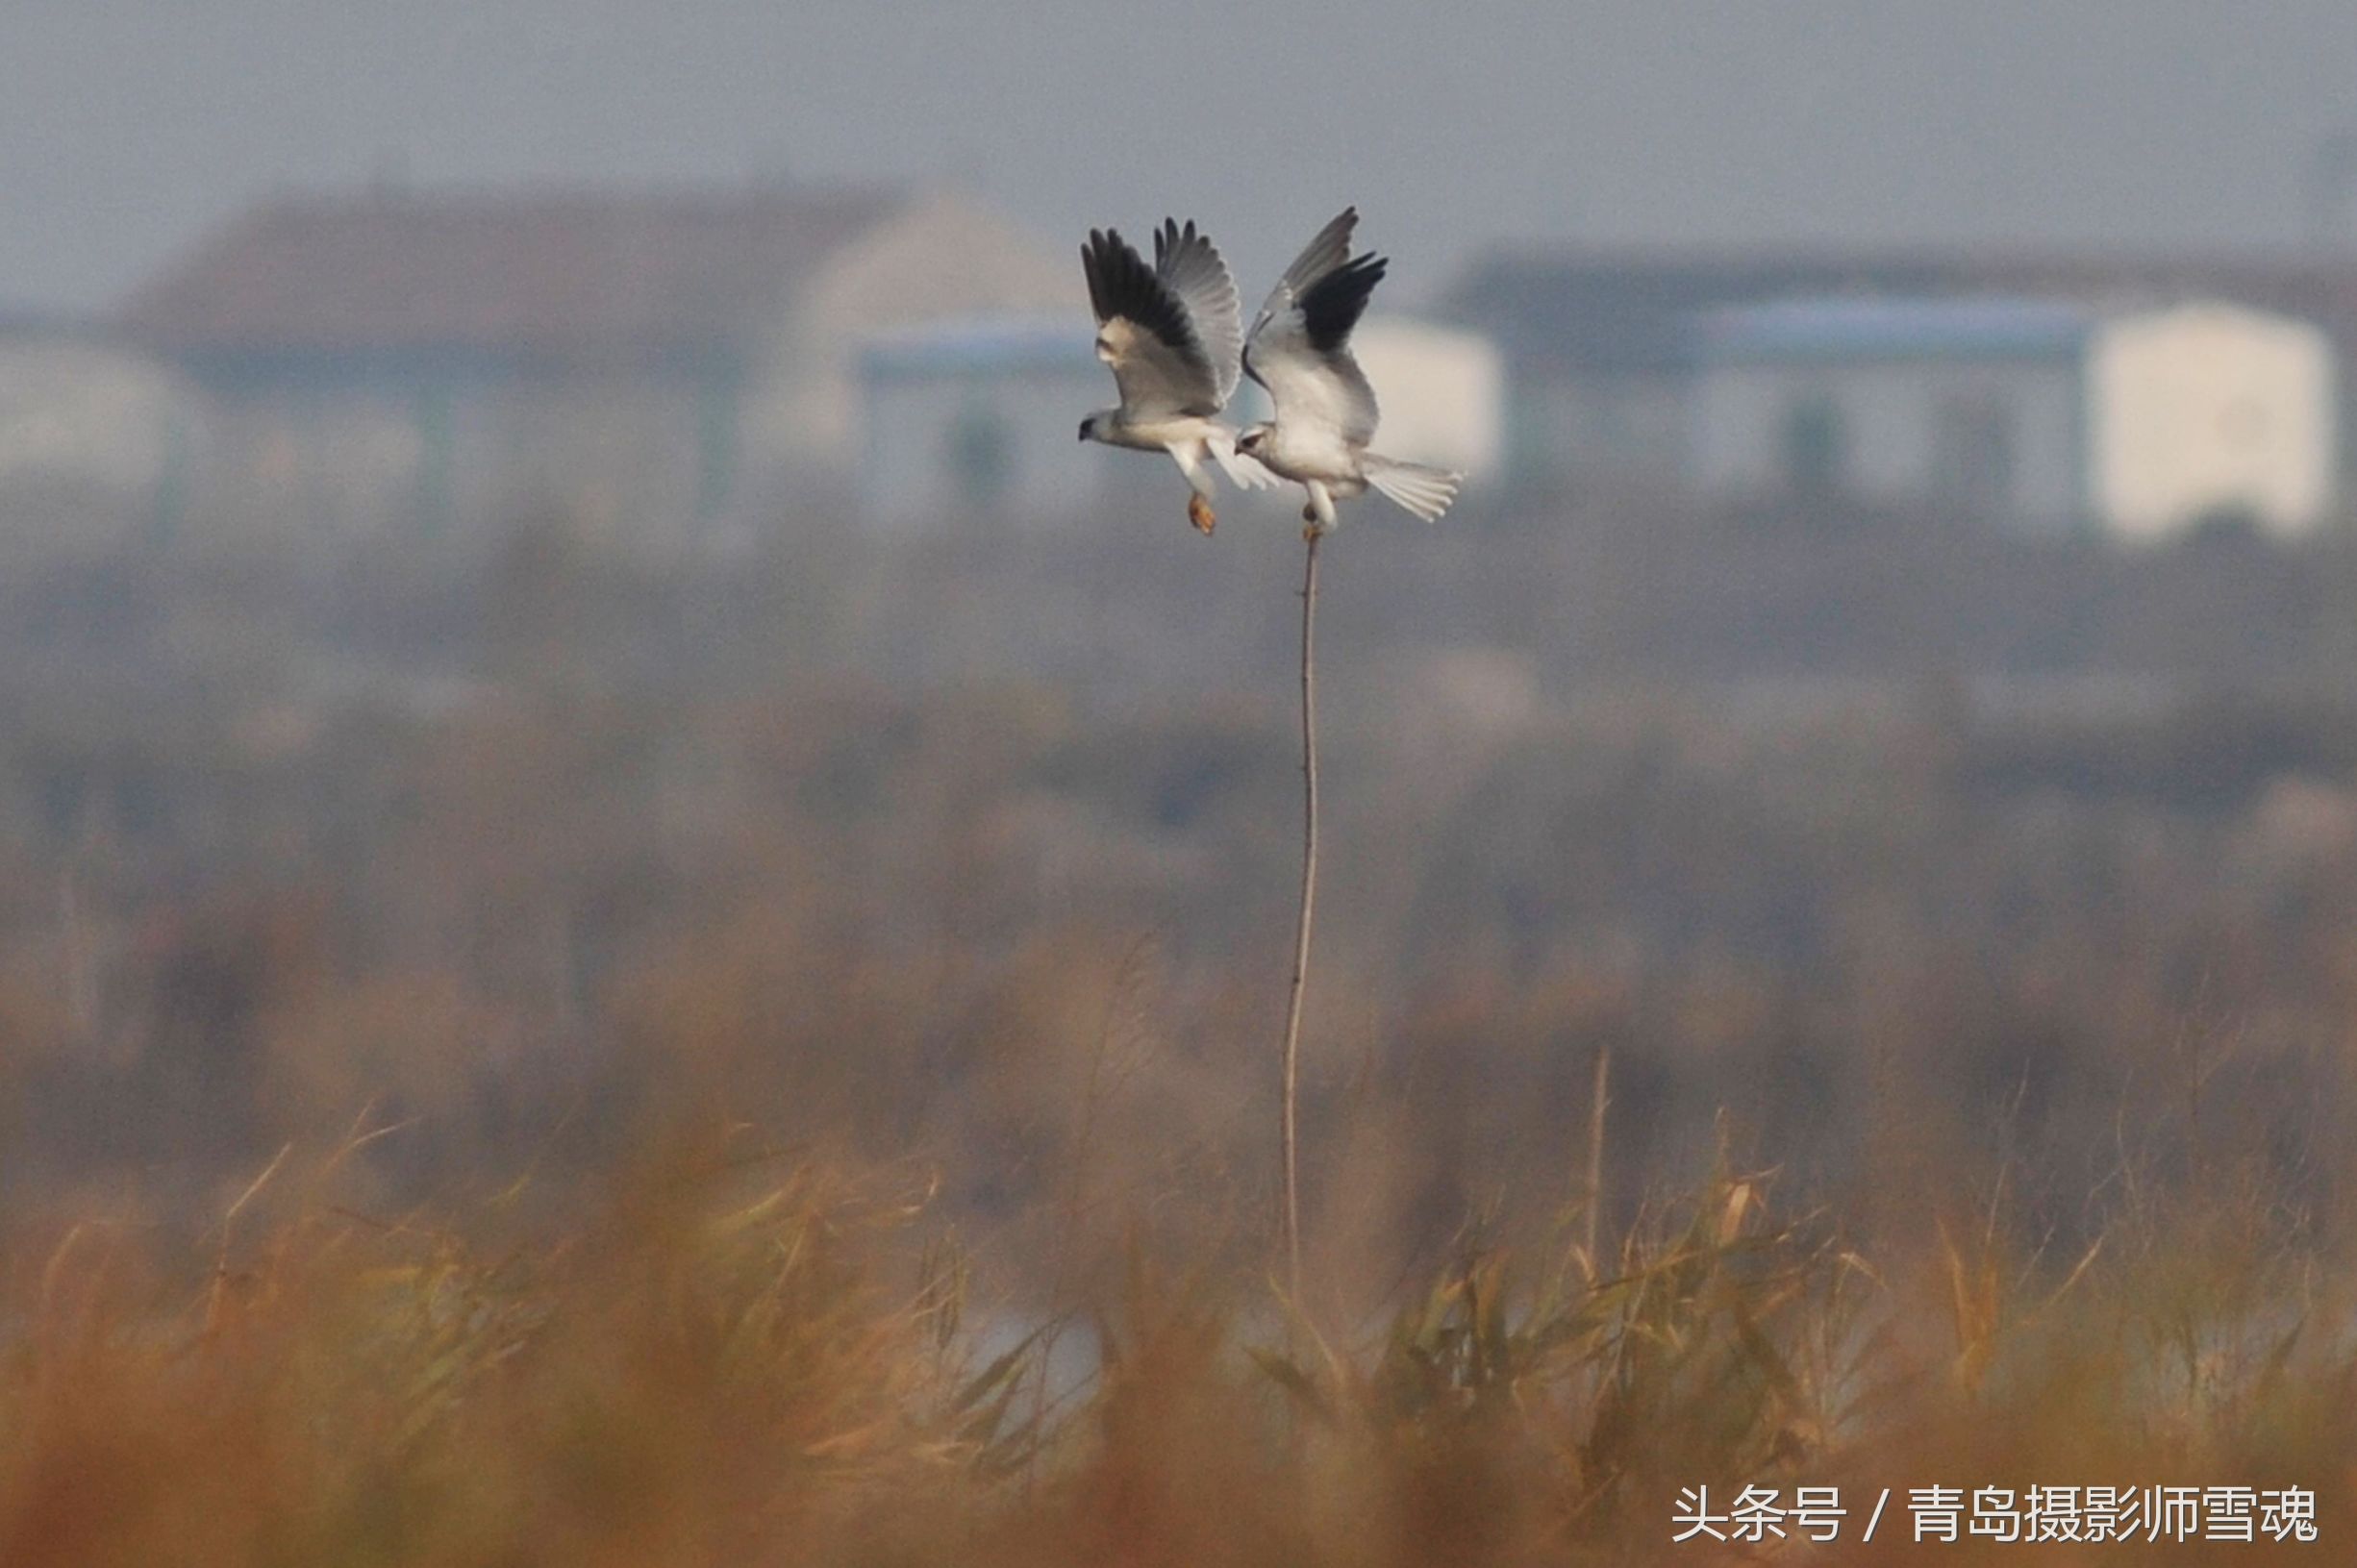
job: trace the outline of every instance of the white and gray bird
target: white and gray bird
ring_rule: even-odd
[[[1264,306],[1243,346],[1242,369],[1270,395],[1273,417],[1241,433],[1237,447],[1279,476],[1305,486],[1304,533],[1324,533],[1336,526],[1336,500],[1357,497],[1371,486],[1418,518],[1432,522],[1448,510],[1465,477],[1459,472],[1388,458],[1367,449],[1380,416],[1373,389],[1349,349],[1350,336],[1388,266],[1387,259],[1372,254],[1349,255],[1358,214],[1354,206],[1329,222],[1288,268]]]
[[[1207,456],[1240,487],[1253,488],[1276,483],[1261,464],[1237,453],[1237,429],[1218,418],[1238,381],[1242,334],[1238,291],[1220,254],[1193,225],[1166,220],[1155,236],[1155,263],[1151,269],[1116,230],[1092,231],[1081,253],[1097,329],[1096,355],[1111,367],[1121,396],[1120,406],[1092,413],[1079,426],[1079,439],[1170,455],[1190,483],[1189,519],[1207,535],[1216,525]]]

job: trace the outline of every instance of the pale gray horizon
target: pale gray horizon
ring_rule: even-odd
[[[276,190],[356,188],[389,176],[415,184],[934,181],[968,187],[1059,244],[1106,222],[1141,230],[1166,212],[1198,217],[1224,244],[1249,295],[1332,210],[1358,202],[1367,240],[1397,258],[1397,298],[1424,298],[1496,243],[1947,244],[2285,250],[2315,242],[2319,149],[2357,129],[2357,7],[2303,0],[2226,8],[2205,0],[1798,0],[1738,5],[1652,0],[1470,0],[1447,9],[1388,0],[1347,12],[1316,0],[1204,0],[1181,12],[1042,0],[984,8],[846,0],[755,6],[714,0],[419,0],[360,12],[282,0],[209,0],[169,8],[114,0],[17,0],[0,64],[0,307],[100,311],[239,209]],[[2357,222],[2343,209],[2329,238],[2357,253]]]

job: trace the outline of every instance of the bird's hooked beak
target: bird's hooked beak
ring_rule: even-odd
[[[1093,417],[1081,420],[1078,431],[1078,439],[1085,442],[1091,438],[1094,423]]]

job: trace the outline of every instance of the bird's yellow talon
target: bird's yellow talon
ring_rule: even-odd
[[[1188,515],[1192,526],[1206,536],[1212,536],[1216,527],[1216,515],[1205,498],[1199,493],[1191,494],[1188,509]]]

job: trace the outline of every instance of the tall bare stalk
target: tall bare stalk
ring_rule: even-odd
[[[1284,1192],[1284,1230],[1291,1293],[1297,1309],[1303,1300],[1298,1190],[1297,1078],[1299,1035],[1311,947],[1317,851],[1318,793],[1316,731],[1314,637],[1318,545],[1323,533],[1313,526],[1307,536],[1302,619],[1300,673],[1304,784],[1304,848],[1295,947],[1283,1052],[1282,1132]]]
[[[1604,1200],[1605,1141],[1609,1102],[1610,1045],[1600,1047],[1593,1069],[1587,1154],[1585,1238],[1586,1252],[1592,1280],[1599,1276],[1602,1268],[1599,1253],[1601,1216]]]

